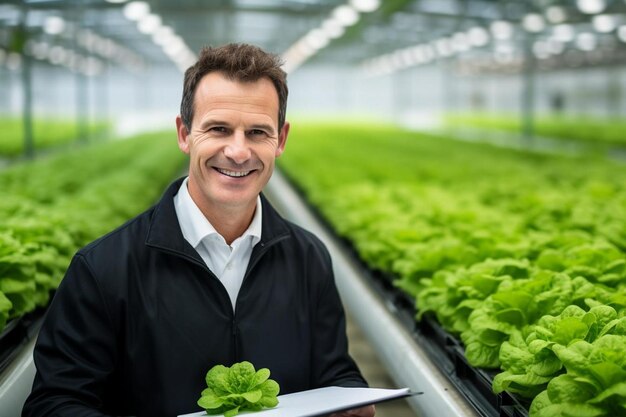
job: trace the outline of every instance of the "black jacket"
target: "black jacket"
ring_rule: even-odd
[[[207,371],[216,364],[228,365],[244,360],[252,362],[257,368],[267,367],[281,387],[281,394],[324,386],[367,386],[347,351],[344,314],[335,284],[328,251],[315,236],[280,217],[263,197],[262,239],[254,248],[237,301],[235,314],[226,290],[182,235],[174,208],[173,198],[183,179],[172,184],[157,205],[114,231],[83,248],[75,256],[51,304],[37,341],[34,356],[37,371],[32,392],[24,407],[24,416],[99,416],[103,415],[172,416],[201,410],[196,403],[206,385],[204,378]]]

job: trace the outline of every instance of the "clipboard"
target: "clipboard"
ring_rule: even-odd
[[[337,387],[333,386],[287,394],[278,396],[279,403],[277,407],[253,412],[240,412],[237,416],[280,417],[318,417],[327,416],[333,413],[339,412],[410,396],[423,394],[420,392],[413,392],[408,388],[394,389],[372,388],[359,388]],[[196,413],[186,414],[178,417],[198,417],[207,416],[206,412],[202,411]],[[215,417],[223,417],[223,415],[215,415]]]

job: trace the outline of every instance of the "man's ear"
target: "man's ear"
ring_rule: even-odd
[[[189,133],[180,115],[176,116],[176,123],[178,139],[178,146],[180,150],[186,154],[189,154],[190,148],[189,139]]]
[[[290,124],[287,122],[285,122],[279,133],[278,140],[278,146],[276,150],[275,157],[278,157],[284,152],[290,127]]]

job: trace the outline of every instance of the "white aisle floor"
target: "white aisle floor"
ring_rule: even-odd
[[[347,322],[347,330],[349,341],[349,347],[350,353],[356,362],[371,387],[380,388],[404,388],[398,386],[394,382],[370,345],[368,341],[348,313]],[[418,416],[405,399],[400,399],[382,403],[377,405],[376,417],[414,417]]]

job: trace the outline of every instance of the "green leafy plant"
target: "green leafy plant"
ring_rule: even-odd
[[[74,252],[82,246],[116,227],[154,203],[163,188],[179,174],[184,164],[184,154],[177,151],[167,132],[154,132],[120,140],[112,140],[71,149],[31,161],[14,164],[0,171],[0,273],[0,333],[9,322],[47,304],[50,292],[57,287]]]
[[[580,141],[596,145],[600,145],[604,143],[623,144],[624,140],[623,132],[626,126],[626,121],[622,118],[601,118],[582,115],[542,115],[535,118],[534,123],[534,130],[536,135],[557,139],[565,139],[575,141]],[[467,112],[466,113],[448,114],[444,116],[444,122],[448,128],[470,127],[492,131],[502,131],[514,133],[522,133],[522,119],[518,114],[501,113]]]
[[[563,364],[555,352],[579,340],[584,340],[591,343],[605,334],[623,334],[626,329],[626,317],[618,318],[618,314],[615,309],[607,305],[598,305],[587,310],[575,305],[570,305],[558,316],[545,315],[534,325],[527,327],[521,332],[512,335],[510,339],[502,344],[499,354],[501,365],[505,371],[495,376],[493,383],[493,388],[496,393],[507,391],[516,393],[531,399],[545,389],[548,382],[563,372]]]
[[[75,121],[56,117],[35,117],[32,124],[33,144],[35,150],[39,150],[69,145],[75,142],[80,142],[78,135],[78,128]],[[24,123],[22,119],[5,115],[0,115],[0,129],[3,133],[2,141],[0,141],[0,157],[15,158],[24,152]],[[103,120],[91,122],[86,126],[87,132],[91,139],[104,139],[106,132],[110,127],[108,122]]]
[[[434,317],[446,331],[462,340],[468,362],[475,367],[501,369],[493,384],[496,392],[506,391],[528,398],[542,396],[529,415],[537,416],[549,389],[552,404],[564,404],[558,393],[559,383],[550,389],[549,382],[558,377],[561,382],[568,366],[556,351],[580,340],[593,344],[601,335],[619,335],[626,312],[626,208],[625,166],[590,155],[571,157],[492,147],[486,144],[450,140],[442,134],[427,134],[358,121],[358,124],[303,123],[278,166],[340,236],[350,243],[363,262],[380,278],[389,281],[415,301],[416,320]],[[588,139],[601,141],[594,127]]]
[[[587,417],[624,415],[626,411],[626,359],[623,348],[626,344],[626,336],[605,334],[591,343],[584,340],[578,340],[567,346],[555,345],[553,351],[562,362],[567,370],[566,374],[559,375],[549,382],[546,390],[536,396],[530,408],[530,415],[537,417],[566,416]]]
[[[266,367],[256,371],[253,365],[248,361],[233,364],[230,368],[220,365],[216,365],[208,371],[206,378],[207,388],[202,391],[201,397],[198,401],[198,405],[205,409],[208,415],[223,414],[227,417],[235,416],[241,411],[259,411],[265,408],[275,407],[278,403],[279,383],[269,378],[270,372]]]

